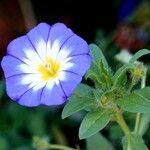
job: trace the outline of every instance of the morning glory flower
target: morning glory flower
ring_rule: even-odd
[[[80,37],[75,34],[72,30],[68,28],[62,23],[57,23],[51,26],[45,23],[40,23],[25,35],[18,38],[14,40],[8,45],[7,50],[7,56],[4,56],[2,60],[2,66],[6,80],[6,88],[8,96],[13,100],[17,102],[21,105],[28,106],[28,107],[37,106],[41,104],[46,105],[58,105],[64,103],[68,97],[72,95],[74,91],[77,86],[81,81],[83,76],[86,72],[90,66],[91,62],[91,58],[89,55],[89,51],[87,43]]]

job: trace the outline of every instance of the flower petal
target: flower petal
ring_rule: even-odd
[[[67,70],[65,71],[70,71],[80,75],[83,76],[85,73],[89,68],[91,64],[91,57],[89,55],[85,54],[84,55],[80,55],[72,57],[69,57],[67,60],[66,58],[67,62],[63,61],[65,62],[62,62],[61,66],[62,64],[62,66],[60,71]]]
[[[7,78],[6,81],[6,87],[7,93],[10,98],[14,100],[18,100],[22,94],[30,89],[35,86],[41,83],[44,83],[38,79],[40,79],[39,76],[40,75],[31,74],[29,75],[18,75],[11,77]]]
[[[32,74],[37,73],[36,69],[35,69],[28,65],[24,63],[18,59],[14,57],[8,55],[8,56],[3,57],[2,62],[1,64],[4,71],[5,76],[6,78],[12,76],[19,74]]]
[[[11,42],[10,43],[7,48],[7,52],[9,56],[10,55],[17,58],[18,59],[19,59],[25,63],[26,63],[32,66],[34,64],[41,63],[41,61],[39,57],[35,51],[34,50],[31,44],[26,36],[22,36],[22,37],[16,39]]]
[[[71,96],[73,93],[73,92],[77,86],[81,81],[82,80],[82,76],[76,74],[72,72],[62,71],[59,73],[59,77],[58,77],[60,81],[60,83],[67,97]]]
[[[31,107],[40,105],[41,103],[40,97],[41,97],[42,88],[41,88],[37,87],[40,85],[36,85],[38,86],[35,86],[24,93],[23,92],[23,96],[22,94],[18,101],[18,103],[24,106],[26,106]],[[42,87],[45,85],[43,83]]]
[[[48,105],[58,105],[64,103],[65,99],[65,97],[66,96],[62,95],[62,91],[60,89],[53,80],[49,80],[46,85],[43,89],[42,95],[41,98],[41,104]]]
[[[56,40],[61,37],[65,35],[66,36],[67,34],[69,38],[70,34],[74,34],[73,33],[68,27],[67,29],[67,26],[62,23],[57,23],[55,24],[51,27],[50,36],[49,34],[49,39],[48,39],[50,43],[48,43],[52,46],[55,41]]]
[[[50,30],[52,29],[50,29],[51,27],[47,24],[44,23],[40,24],[32,29],[31,31],[27,33],[27,37],[31,44],[33,48],[37,53],[42,60],[44,61],[46,56],[47,42]]]
[[[89,53],[89,49],[87,44],[83,39],[76,35],[73,36],[62,46],[60,51],[59,52],[57,59],[58,60],[60,61],[67,58],[68,57],[70,57],[76,55],[80,55],[87,54]]]
[[[57,23],[53,25],[50,32],[48,41],[47,46],[47,55],[51,57],[56,58],[57,55],[63,44],[71,38],[74,34],[72,31],[63,24],[61,23]]]
[[[7,48],[8,56],[5,56],[2,61],[2,68],[3,68],[6,80],[6,88],[8,96],[15,101],[22,105],[31,107],[36,106],[41,104],[48,105],[58,105],[64,103],[68,97],[72,95],[77,85],[81,82],[82,78],[86,71],[89,67],[91,63],[91,59],[89,55],[89,51],[87,43],[81,38],[75,34],[74,34],[72,30],[68,28],[62,23],[58,23],[51,26],[45,23],[41,23],[25,35],[12,41]],[[42,75],[46,72],[38,71],[38,68],[42,65],[47,72],[46,73],[51,73],[51,69],[54,73],[56,68],[52,68],[52,66],[48,60],[52,60],[57,63],[60,63],[60,67],[58,72],[58,76],[54,78],[50,78],[46,80],[42,79]]]
[[[49,24],[45,23],[39,23],[41,24],[37,25],[35,30],[37,30],[37,31],[44,40],[47,44],[48,37],[50,33],[51,27]]]

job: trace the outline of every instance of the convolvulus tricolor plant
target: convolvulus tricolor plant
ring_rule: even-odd
[[[63,110],[62,115],[62,120],[77,112],[84,110],[87,112],[81,123],[79,130],[79,139],[86,139],[102,130],[109,122],[117,122],[124,134],[122,141],[123,147],[124,150],[146,150],[148,149],[143,140],[142,137],[146,131],[147,121],[141,118],[146,114],[150,112],[150,87],[146,87],[145,83],[146,81],[146,68],[143,63],[137,61],[141,56],[149,54],[150,51],[145,49],[139,51],[130,59],[128,63],[124,65],[114,73],[108,64],[100,48],[93,43],[88,46],[86,42],[63,24],[62,23],[58,23],[51,26],[45,23],[41,23],[25,35],[14,40],[8,45],[7,52],[7,56],[4,57],[2,61],[2,66],[6,80],[6,87],[8,96],[21,105],[31,107],[41,105],[58,105],[68,101]],[[60,145],[50,144],[46,141],[35,136],[33,146],[38,149],[49,149],[74,150],[74,148],[72,148]],[[123,113],[126,111],[132,113],[137,113],[135,121],[135,128],[131,129],[126,122]],[[86,79],[88,78],[94,82],[94,86],[90,86],[86,84],[80,83],[84,74]],[[99,135],[96,135],[95,139],[103,140],[104,145],[109,150],[113,149],[112,146]],[[141,87],[137,86],[141,81]],[[105,149],[99,147],[99,149]]]

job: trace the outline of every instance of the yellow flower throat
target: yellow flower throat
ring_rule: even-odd
[[[41,74],[41,78],[45,81],[49,80],[51,78],[56,78],[58,76],[58,72],[60,68],[60,63],[59,63],[55,61],[51,58],[47,58],[44,64],[40,65],[39,65],[37,69],[40,74]]]

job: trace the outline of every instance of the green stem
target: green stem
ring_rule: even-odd
[[[53,144],[49,144],[46,140],[36,136],[34,137],[33,138],[33,147],[36,149],[50,149],[65,150],[76,150],[76,149],[68,147],[63,145]]]
[[[145,88],[146,84],[146,80],[147,68],[145,66],[144,71],[144,75],[141,79],[141,88]]]
[[[125,135],[127,135],[131,132],[130,131],[121,113],[116,113],[117,123],[119,124]]]
[[[65,146],[61,145],[53,144],[49,144],[48,148],[52,149],[61,150],[76,150],[76,149]]]
[[[116,116],[116,121],[119,125],[123,131],[125,135],[127,135],[131,132],[130,131],[127,124],[126,123],[122,114],[118,108],[119,107],[115,106]]]
[[[130,93],[132,89],[135,84],[135,81],[134,83],[133,78],[130,84],[129,83],[128,91],[126,92]]]
[[[137,113],[136,117],[135,124],[134,132],[138,134],[140,126],[141,118],[141,113]],[[146,83],[146,77],[147,69],[145,66],[144,71],[144,75],[141,79],[141,88],[144,88]]]
[[[139,129],[140,122],[141,118],[141,113],[137,113],[136,118],[134,131],[136,133],[138,133]]]

